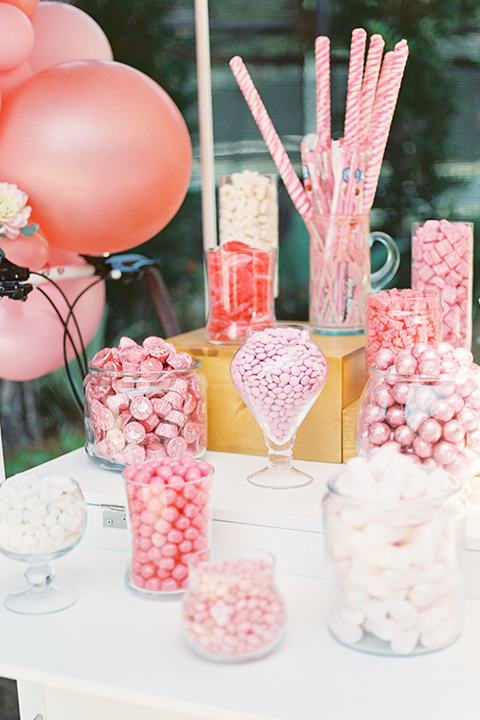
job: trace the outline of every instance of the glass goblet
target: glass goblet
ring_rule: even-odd
[[[4,601],[5,606],[11,611],[23,614],[45,614],[60,611],[74,604],[78,597],[76,591],[71,588],[53,585],[55,572],[49,563],[69,552],[78,544],[85,530],[86,506],[81,489],[75,480],[60,476],[37,477],[30,475],[8,478],[0,487],[0,552],[11,559],[25,562],[28,566],[24,574],[29,587],[22,591],[9,594]]]
[[[261,487],[286,489],[304,486],[312,482],[312,476],[292,466],[292,453],[297,431],[303,420],[323,389],[328,375],[328,363],[320,348],[312,341],[310,327],[280,323],[273,323],[248,327],[245,341],[235,354],[231,362],[230,373],[234,386],[262,429],[268,451],[268,466],[248,476],[248,481]]]

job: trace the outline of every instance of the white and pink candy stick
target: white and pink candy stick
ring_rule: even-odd
[[[330,73],[330,41],[328,37],[324,36],[318,36],[315,41],[316,90],[316,113],[317,131],[319,146],[322,150],[326,149],[330,144],[331,136],[331,116]]]
[[[357,28],[352,31],[348,76],[345,120],[344,129],[344,143],[347,149],[350,149],[358,143],[358,137],[361,97],[365,48],[367,34],[363,28]]]
[[[229,65],[258,127],[263,137],[290,196],[297,210],[305,221],[309,221],[314,213],[302,184],[298,178],[264,105],[257,91],[241,57],[236,56],[230,60]]]
[[[375,96],[382,60],[384,45],[384,41],[381,35],[376,34],[371,37],[365,68],[361,94],[361,99],[359,119],[359,128],[358,139],[360,147],[364,148],[368,145],[370,130],[370,124]]]

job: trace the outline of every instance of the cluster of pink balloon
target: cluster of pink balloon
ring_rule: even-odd
[[[190,137],[185,121],[172,99],[156,82],[138,70],[113,60],[111,47],[103,30],[88,14],[71,5],[54,0],[6,0],[0,3],[0,182],[15,183],[28,194],[32,213],[30,220],[40,226],[34,237],[11,240],[0,238],[0,246],[10,260],[34,270],[58,263],[54,253],[60,249],[70,253],[69,262],[82,262],[78,254],[101,254],[126,250],[143,243],[162,230],[176,214],[186,195],[191,174],[192,154]],[[62,365],[61,344],[53,340],[55,333],[64,332],[45,298],[34,289],[24,304],[8,300],[0,301],[0,378],[19,380],[34,379]],[[88,343],[98,326],[105,305],[103,283],[83,297],[76,314]],[[37,339],[52,351],[48,362],[36,352],[27,352],[26,343],[38,349]],[[61,281],[74,293],[89,281]]]

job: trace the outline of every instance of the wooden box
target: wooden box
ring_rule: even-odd
[[[366,377],[364,335],[332,336],[314,334],[313,339],[325,354],[329,365],[329,375],[324,389],[298,430],[293,453],[296,459],[341,463],[343,459],[343,410],[360,396]],[[265,456],[267,451],[262,431],[233,386],[229,373],[231,359],[238,346],[215,345],[205,341],[203,328],[169,338],[178,351],[185,351],[202,361],[202,371],[207,380],[208,439],[207,446],[210,451],[233,452]]]

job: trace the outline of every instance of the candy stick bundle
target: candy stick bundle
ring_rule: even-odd
[[[384,40],[378,33],[371,36],[367,52],[367,32],[361,28],[355,28],[351,38],[343,138],[331,140],[330,42],[328,37],[317,37],[315,43],[316,99],[316,135],[307,137],[301,144],[304,184],[300,182],[261,99],[241,58],[237,56],[230,61],[230,66],[293,202],[306,224],[312,239],[318,246],[311,256],[311,264],[316,256],[317,267],[311,267],[310,319],[314,326],[362,328],[362,310],[357,308],[368,285],[369,266],[365,280],[365,253],[352,243],[359,241],[365,243],[365,239],[355,226],[350,232],[351,222],[337,223],[337,217],[356,218],[368,214],[373,203],[387,141],[408,55],[406,40],[397,43],[394,50],[384,54]],[[363,266],[357,267],[361,255]],[[324,215],[329,218],[328,224],[323,221]]]

